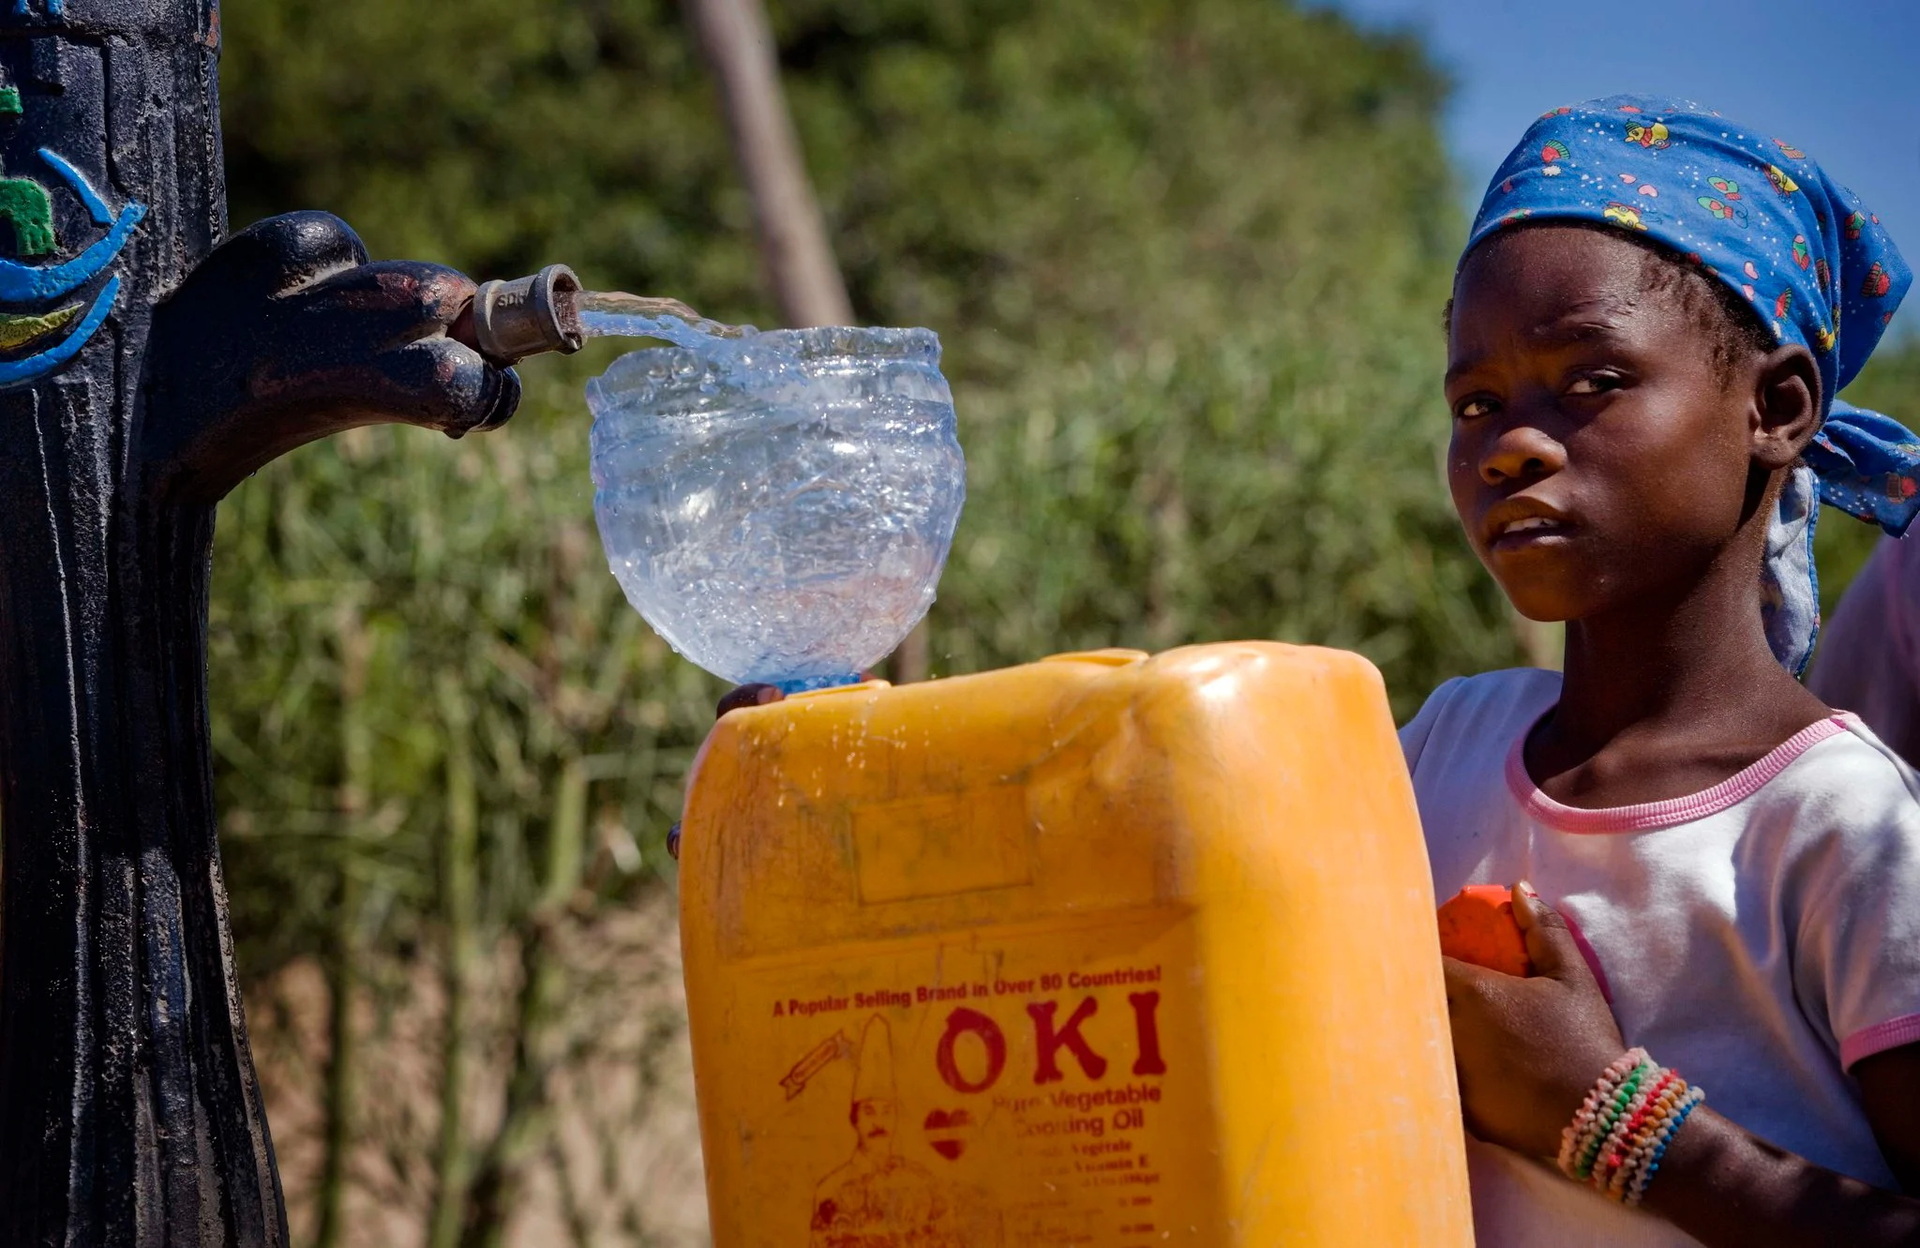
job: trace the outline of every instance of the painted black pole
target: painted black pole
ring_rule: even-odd
[[[518,401],[518,381],[448,335],[474,290],[457,272],[414,263],[371,264],[351,231],[323,213],[277,218],[226,240],[217,98],[218,0],[0,0],[0,829],[4,830],[3,944],[0,948],[0,1245],[284,1245],[287,1224],[234,973],[211,794],[204,649],[214,504],[248,473],[292,447],[351,425],[400,421],[457,434],[503,422]]]

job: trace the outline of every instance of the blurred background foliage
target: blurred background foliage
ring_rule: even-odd
[[[772,0],[789,99],[859,316],[868,323],[929,325],[943,335],[970,464],[970,501],[929,630],[936,675],[976,670],[1069,649],[1260,636],[1356,648],[1380,664],[1402,717],[1442,678],[1543,655],[1539,635],[1517,626],[1459,537],[1439,474],[1446,429],[1439,316],[1464,222],[1436,120],[1446,86],[1418,45],[1276,0]],[[497,1242],[519,1191],[549,1165],[554,1080],[591,1045],[578,1024],[586,977],[568,942],[661,897],[672,876],[662,842],[719,687],[670,653],[623,603],[593,533],[582,383],[617,351],[602,343],[576,359],[530,361],[524,409],[506,431],[454,445],[418,432],[363,431],[300,451],[243,486],[220,512],[213,614],[212,700],[230,889],[243,973],[258,987],[295,965],[319,966],[328,988],[327,1060],[312,1067],[317,1159],[293,1188],[304,1242],[375,1242],[353,1222],[354,1154],[377,1094],[357,1072],[360,997],[392,1009],[434,987],[428,1143],[401,1185],[433,1244]],[[223,99],[234,223],[304,206],[342,214],[379,254],[438,260],[479,276],[514,276],[559,259],[595,286],[680,297],[714,317],[770,323],[749,216],[714,98],[680,11],[661,0],[467,0],[458,6],[373,0],[228,0]],[[1920,352],[1881,364],[1859,389],[1912,417]],[[1864,531],[1835,518],[1821,529],[1833,594],[1865,553]],[[569,1213],[576,1242],[667,1242],[631,1209],[609,1230]],[[621,1057],[645,1064],[678,1042],[670,1001],[645,1050]]]
[[[1895,416],[1910,427],[1920,426],[1920,335],[1884,344],[1854,384],[1846,389],[1844,397],[1856,405]],[[1880,535],[1877,527],[1857,522],[1827,507],[1816,529],[1816,550],[1823,612],[1832,613],[1849,583],[1864,564]]]

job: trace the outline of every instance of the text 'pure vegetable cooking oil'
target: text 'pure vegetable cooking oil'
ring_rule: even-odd
[[[695,771],[683,827],[682,942],[716,1248],[1095,1248],[1321,1246],[1466,1248],[1472,1237],[1430,883],[1414,802],[1377,672],[1352,654],[1265,643],[1183,648],[1150,660],[1134,651],[1071,655],[1005,671],[894,688],[873,684],[813,693],[730,715],[717,726]]]

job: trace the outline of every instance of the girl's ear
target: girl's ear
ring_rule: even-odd
[[[1821,407],[1821,376],[1814,358],[1804,345],[1783,345],[1762,358],[1754,375],[1753,454],[1756,463],[1769,472],[1792,465],[1818,430]]]

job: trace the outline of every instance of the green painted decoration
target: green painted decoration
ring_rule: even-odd
[[[0,218],[12,224],[16,254],[25,257],[35,257],[49,254],[55,247],[51,200],[47,192],[39,183],[23,178],[0,179]]]

